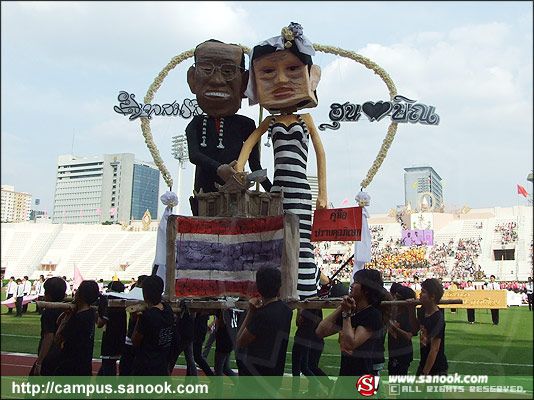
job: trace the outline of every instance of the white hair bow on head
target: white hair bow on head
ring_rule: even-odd
[[[291,47],[294,42],[301,53],[311,56],[315,56],[315,51],[312,42],[302,33],[303,29],[301,25],[297,23],[291,22],[290,25],[282,29],[282,34],[278,36],[272,37],[257,44],[256,46],[264,46],[268,45],[276,48],[276,51],[282,51]],[[254,71],[252,67],[253,49],[249,52],[249,78],[247,88],[244,95],[249,99],[249,105],[254,105],[258,103],[256,91]]]

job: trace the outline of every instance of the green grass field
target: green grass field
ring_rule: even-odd
[[[476,325],[467,324],[466,310],[460,309],[454,314],[445,309],[446,326],[445,353],[449,362],[449,374],[477,374],[497,376],[532,376],[533,368],[533,312],[529,312],[528,307],[512,307],[506,310],[500,310],[500,323],[496,327],[492,324],[490,310],[476,310]],[[40,335],[40,317],[35,311],[35,305],[30,303],[28,312],[21,319],[5,314],[8,308],[1,306],[1,351],[36,354]],[[327,374],[335,376],[339,373],[340,353],[336,334],[325,340],[325,346],[320,365]],[[409,372],[415,374],[419,358],[419,349],[418,338],[413,338],[414,358]],[[293,320],[292,330],[286,363],[286,372],[291,374],[291,359],[292,337],[296,328]],[[95,359],[99,357],[102,333],[102,329],[96,329],[94,355]],[[208,360],[209,365],[213,365],[213,347]],[[181,354],[177,364],[185,365],[185,360]],[[387,374],[387,364],[382,374]],[[230,365],[236,369],[235,361]],[[2,300],[6,296],[2,290]],[[326,315],[332,310],[324,310]]]

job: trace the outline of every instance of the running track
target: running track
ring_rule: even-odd
[[[33,364],[36,359],[36,355],[2,352],[0,360],[1,376],[28,376],[29,373]],[[172,376],[185,376],[186,370],[185,366],[180,366],[176,365],[174,369]],[[92,366],[93,374],[95,376],[100,368],[101,362],[99,359],[93,359]],[[199,376],[204,376],[203,372],[199,370]]]

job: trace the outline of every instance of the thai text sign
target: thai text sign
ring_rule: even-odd
[[[352,208],[328,209],[316,210],[314,214],[311,239],[312,242],[317,241],[361,241],[362,217],[362,207],[350,207]]]
[[[336,130],[340,128],[340,122],[355,122],[359,120],[362,114],[366,115],[370,122],[379,121],[388,116],[390,116],[391,121],[397,123],[418,123],[426,125],[438,125],[440,120],[439,115],[435,113],[435,107],[423,104],[400,95],[395,95],[392,101],[379,101],[375,102],[369,101],[365,102],[361,105],[348,102],[331,104],[331,109],[329,113],[329,118],[332,124],[323,123],[319,125],[319,130],[331,129]]]
[[[194,116],[202,114],[202,110],[198,105],[196,99],[185,99],[181,105],[175,101],[172,103],[167,103],[162,105],[156,104],[146,104],[140,103],[135,100],[135,94],[124,91],[120,91],[118,97],[119,105],[114,105],[114,111],[123,115],[130,115],[129,119],[134,120],[141,117],[152,119],[152,115],[160,116],[175,116],[179,115],[185,119],[188,119]]]
[[[507,290],[445,290],[442,300],[460,299],[463,300],[463,304],[440,304],[439,307],[442,308],[476,309],[507,309]],[[418,299],[421,291],[419,290],[415,290]]]

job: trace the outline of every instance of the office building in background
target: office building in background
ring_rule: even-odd
[[[442,179],[432,167],[428,166],[421,166],[417,167],[409,167],[404,169],[404,180],[405,206],[410,207],[411,210],[431,209],[440,207],[443,202],[443,196]]]
[[[16,192],[14,186],[8,185],[1,185],[1,222],[21,222],[30,220],[31,210],[32,195],[24,192]]]
[[[71,155],[62,155],[58,157],[58,161],[52,223],[73,223],[96,224],[107,222],[115,223],[141,219],[148,209],[153,219],[157,218],[160,172],[154,164],[136,160],[134,154],[128,153],[106,154],[102,156],[90,158],[84,158]]]

